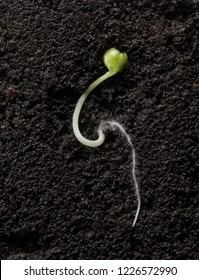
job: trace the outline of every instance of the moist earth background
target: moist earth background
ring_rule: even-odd
[[[198,179],[199,163],[198,159],[199,57],[199,1],[195,0],[148,1],[144,0],[129,1],[75,0],[37,0],[0,0],[0,190],[1,194],[0,213],[0,257],[4,259],[199,259],[199,204]],[[136,153],[136,174],[138,179],[142,204],[140,214],[136,225],[132,230],[132,224],[137,204],[131,176],[131,151],[125,138],[116,130],[107,130],[105,144],[95,149],[84,146],[77,141],[72,131],[72,117],[75,106],[81,94],[91,82],[107,71],[102,61],[103,53],[112,46],[128,53],[129,61],[126,71],[102,83],[89,97],[84,106],[80,118],[80,128],[84,136],[93,139],[97,138],[97,128],[101,120],[114,120],[123,125],[131,137]]]

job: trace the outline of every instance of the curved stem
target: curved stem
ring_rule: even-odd
[[[96,140],[90,140],[85,138],[81,133],[79,129],[79,116],[83,105],[86,99],[91,92],[101,83],[108,78],[109,78],[115,74],[114,72],[108,71],[108,72],[99,78],[91,84],[81,96],[78,101],[75,109],[73,115],[73,130],[76,137],[82,144],[91,147],[97,147],[104,143],[104,139],[105,141],[105,136],[101,128],[99,126],[98,133],[98,139]]]

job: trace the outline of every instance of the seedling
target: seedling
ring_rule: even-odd
[[[98,132],[98,139],[96,140],[89,140],[84,137],[81,133],[79,129],[79,118],[80,112],[85,101],[89,94],[101,83],[119,72],[123,71],[128,61],[128,58],[126,53],[120,53],[117,49],[113,48],[111,48],[104,54],[103,59],[105,65],[108,69],[109,71],[92,83],[85,91],[80,98],[76,106],[73,116],[73,130],[76,137],[82,144],[91,147],[97,147],[104,143],[105,137],[105,136],[101,128],[102,127],[99,127]]]
[[[91,92],[100,84],[107,79],[118,73],[123,71],[126,66],[128,61],[128,57],[126,53],[122,53],[115,48],[111,48],[104,54],[103,59],[104,64],[108,68],[108,72],[107,72],[92,83],[85,91],[81,96],[78,101],[75,109],[73,115],[73,130],[76,137],[82,144],[91,147],[97,147],[103,144],[105,137],[103,130],[109,127],[113,129],[115,127],[119,128],[119,129],[126,138],[132,150],[132,175],[134,183],[137,199],[137,208],[134,220],[133,221],[133,228],[135,225],[139,214],[141,202],[140,198],[138,185],[135,173],[135,168],[136,164],[135,159],[135,152],[130,138],[123,127],[118,123],[114,121],[101,122],[98,128],[98,139],[94,140],[90,140],[84,137],[81,133],[79,129],[79,116],[83,105],[86,99]]]

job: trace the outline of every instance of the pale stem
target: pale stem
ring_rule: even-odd
[[[98,133],[98,139],[94,140],[90,140],[85,138],[81,133],[79,129],[79,116],[83,105],[86,99],[91,92],[101,83],[108,78],[109,78],[115,74],[114,72],[108,71],[108,72],[99,78],[91,84],[81,96],[78,101],[75,109],[73,115],[73,130],[76,137],[82,144],[91,147],[97,147],[104,143],[105,137],[105,136],[101,128],[99,126]]]

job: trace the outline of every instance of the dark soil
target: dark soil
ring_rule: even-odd
[[[198,117],[199,97],[199,0],[163,0],[159,1],[137,0],[118,1],[108,0],[34,0],[0,0],[0,189],[1,193],[0,212],[0,257],[6,259],[199,259],[199,188],[198,184],[199,164]],[[137,154],[137,175],[139,182],[142,203],[140,215],[135,228],[131,228],[137,204],[130,172],[130,150],[124,138],[117,132],[108,131],[105,143],[101,147],[94,149],[81,145],[74,136],[71,122],[74,109],[78,98],[88,85],[106,71],[101,59],[104,52],[111,47],[115,47],[122,51],[126,51],[129,57],[129,63],[125,72],[106,81],[95,90],[88,99],[82,111],[80,124],[83,134],[93,140],[97,137],[96,130],[101,120],[115,120],[123,124],[131,137]]]

